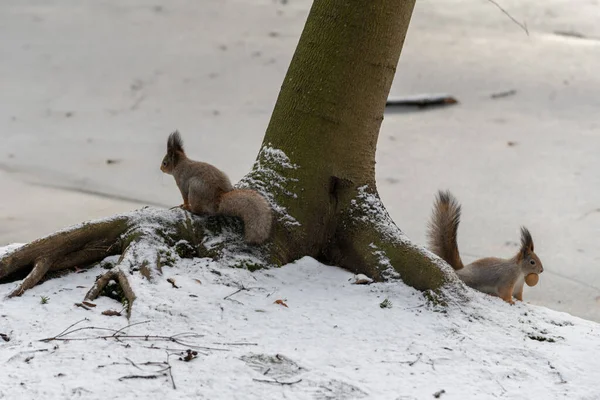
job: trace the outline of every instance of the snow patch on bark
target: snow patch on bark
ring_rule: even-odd
[[[369,247],[373,249],[372,253],[377,259],[379,264],[386,268],[381,274],[387,279],[399,279],[401,278],[400,274],[396,271],[392,265],[390,260],[387,256],[385,251],[379,249],[374,243],[370,243]]]
[[[410,243],[410,240],[392,220],[377,193],[370,192],[368,184],[357,188],[358,193],[357,198],[351,201],[351,209],[358,219],[362,221],[371,223],[390,240],[402,243]]]
[[[286,177],[280,171],[299,169],[299,166],[291,162],[288,156],[282,150],[271,147],[271,143],[262,147],[254,164],[253,171],[238,182],[237,187],[242,188],[251,188],[261,193],[267,200],[276,214],[279,221],[288,226],[300,226],[301,224],[293,217],[288,212],[286,208],[277,203],[276,196],[283,196],[297,198],[297,194],[289,190],[289,182],[295,182],[297,179]]]
[[[383,235],[385,239],[413,248],[418,251],[425,257],[433,263],[450,277],[448,287],[455,287],[456,283],[460,282],[454,271],[447,263],[424,247],[416,244],[409,239],[395,223],[388,213],[383,203],[376,192],[369,192],[369,185],[364,185],[357,188],[358,193],[356,199],[351,200],[351,212],[354,217],[363,222],[373,224]],[[398,273],[391,264],[384,251],[379,249],[373,243],[369,246],[376,249],[373,253],[380,261],[385,266],[390,266],[384,274],[386,278],[394,279],[399,277]]]

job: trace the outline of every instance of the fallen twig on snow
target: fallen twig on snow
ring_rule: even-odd
[[[145,321],[129,324],[118,330],[112,335],[115,336],[120,332],[128,328],[136,325],[145,324],[151,322],[148,320],[146,321]]]
[[[170,341],[186,347],[220,351],[230,351],[226,349],[215,348],[203,346],[199,346],[182,341],[181,338],[197,338],[205,336],[192,332],[184,332],[168,336],[166,335],[127,335],[121,333],[123,330],[133,326],[151,322],[145,321],[129,324],[117,330],[113,329],[91,326],[69,329],[87,319],[83,319],[71,325],[56,336],[40,339],[41,342],[62,341],[105,339],[114,339],[120,341],[129,339],[131,340],[154,341]],[[71,334],[84,330],[96,330],[113,332],[109,335],[102,335],[86,337],[70,337]]]
[[[296,384],[302,381],[302,379],[296,380],[298,381],[286,382],[282,382],[275,379],[273,380],[266,380],[253,378],[254,381],[259,382],[272,384],[287,385],[291,385]]]
[[[523,29],[525,33],[529,36],[529,34],[527,26],[523,23],[521,23],[518,21],[509,13],[501,6],[494,0],[487,0],[494,5],[503,13],[507,16],[517,25]]]
[[[92,326],[78,328],[70,330],[74,326],[84,321],[90,321],[86,318],[76,322],[68,327],[56,336],[39,340],[45,342],[49,342],[55,340],[85,340],[99,338],[106,338],[115,337],[118,333],[131,326],[151,322],[149,321],[145,321],[137,323],[127,325],[119,330],[116,330],[109,328],[96,327]],[[103,336],[84,338],[63,338],[66,336],[79,331],[83,331],[84,330],[100,330],[113,332],[112,336]],[[123,336],[118,337],[125,337],[125,335],[121,335]]]
[[[381,361],[385,363],[403,364],[407,364],[412,367],[413,366],[420,360],[423,354],[424,353],[418,353],[415,360],[411,361]]]
[[[174,390],[176,390],[177,389],[172,372],[172,367],[169,361],[170,354],[167,351],[167,358],[166,362],[167,366],[167,369],[166,369],[169,376]]]
[[[416,107],[420,109],[433,106],[443,106],[455,104],[459,103],[453,96],[446,94],[422,94],[418,95],[390,98],[386,100],[386,107]]]
[[[562,374],[548,361],[548,364],[551,370],[557,375],[560,380],[557,384],[566,384],[567,382],[564,378]]]
[[[242,291],[248,291],[249,289],[243,286],[242,286],[239,288],[234,292],[224,297],[223,300],[227,300],[234,301],[242,305],[243,305],[243,303],[237,300],[233,299],[231,299],[231,297],[238,293],[239,293]]]
[[[10,357],[7,361],[8,362],[9,362],[21,355],[27,354],[31,354],[41,352],[46,352],[51,350],[49,349],[35,349],[37,350],[32,350],[22,351]],[[33,357],[34,356],[28,356],[30,357],[26,357],[24,361],[26,362],[30,361]]]
[[[408,365],[411,366],[415,365],[421,358],[422,357],[422,353],[419,353],[417,356],[417,357],[414,361],[410,362],[408,362]]]
[[[212,343],[216,345],[233,346],[256,346],[259,344],[255,343],[248,343],[243,342],[239,343]]]
[[[91,310],[91,308],[87,306],[82,303],[74,303],[75,306],[82,308],[86,310]]]
[[[169,360],[171,354],[166,350],[167,357],[166,361],[156,362],[150,361],[139,364],[130,359],[125,357],[126,363],[120,362],[114,362],[110,364],[104,365],[99,365],[98,368],[104,368],[108,366],[115,365],[130,365],[137,369],[141,371],[146,371],[139,365],[146,366],[157,366],[162,367],[161,369],[154,371],[149,375],[127,375],[120,378],[118,380],[137,379],[156,379],[161,376],[168,376],[171,382],[173,389],[177,389],[173,376],[172,371],[172,367]]]
[[[130,379],[155,379],[159,378],[159,375],[128,375],[120,378],[119,377],[119,381]],[[161,375],[165,375],[167,374],[163,374]]]
[[[497,99],[505,97],[510,97],[508,96],[516,95],[517,91],[513,89],[509,90],[493,93],[489,96],[493,99]]]

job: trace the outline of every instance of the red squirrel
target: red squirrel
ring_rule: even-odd
[[[464,266],[460,257],[457,241],[457,232],[461,214],[461,206],[452,194],[448,191],[439,191],[435,201],[428,234],[430,250],[452,266],[461,280],[470,287],[501,298],[510,304],[514,304],[512,299],[513,295],[519,301],[523,301],[523,287],[525,282],[530,286],[536,286],[539,274],[543,272],[543,267],[542,263],[534,251],[534,245],[532,237],[527,228],[521,227],[521,246],[519,252],[511,259],[490,258],[480,259],[468,265]]]
[[[195,214],[215,215],[220,214],[240,217],[244,221],[245,241],[250,244],[262,244],[269,238],[272,224],[272,210],[266,199],[256,191],[248,189],[234,189],[227,175],[213,165],[189,159],[185,153],[181,136],[177,130],[168,136],[167,153],[164,157],[160,168],[162,172],[173,175],[183,198],[183,203],[180,207]]]

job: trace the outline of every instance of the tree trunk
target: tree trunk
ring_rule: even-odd
[[[234,218],[193,216],[182,211],[159,211],[150,209],[78,226],[28,244],[0,259],[0,281],[18,273],[30,273],[11,295],[19,295],[40,281],[48,271],[88,265],[112,254],[121,254],[118,263],[98,279],[86,298],[96,298],[113,280],[119,287],[130,312],[135,296],[128,277],[139,271],[148,281],[161,274],[161,267],[179,257],[192,256],[218,258],[228,265],[253,269],[269,265],[282,265],[307,255],[380,280],[400,278],[407,284],[421,290],[438,289],[458,282],[450,268],[437,257],[410,242],[390,218],[377,193],[375,178],[375,157],[377,140],[385,106],[409,23],[415,0],[315,0],[285,79],[254,168],[237,186],[256,189],[268,198],[276,214],[272,240],[261,247],[246,246],[241,240],[241,223]]]
[[[247,186],[260,186],[263,192],[270,193],[277,204],[280,217],[274,233],[274,254],[279,263],[285,263],[306,255],[362,273],[379,280],[400,275],[405,283],[420,289],[436,289],[448,280],[450,273],[408,241],[390,218],[378,198],[375,179],[375,152],[386,101],[394,76],[414,5],[415,0],[371,0],[365,1],[315,0],[284,81],[253,172],[243,180]],[[278,151],[282,152],[289,158],[282,160]]]

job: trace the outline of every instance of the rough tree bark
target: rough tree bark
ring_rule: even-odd
[[[437,289],[457,282],[445,264],[411,243],[391,220],[377,194],[375,178],[375,152],[383,113],[411,16],[415,0],[315,0],[283,84],[253,170],[237,186],[258,189],[271,201],[276,217],[272,240],[259,248],[250,248],[241,242],[241,223],[230,218],[193,216],[180,210],[164,211],[149,209],[75,227],[29,244],[0,259],[0,280],[24,271],[30,273],[11,295],[19,295],[37,283],[48,271],[87,265],[100,261],[110,254],[121,254],[120,261],[98,280],[86,297],[91,299],[99,295],[110,282],[117,282],[130,308],[135,297],[126,277],[139,270],[149,280],[160,274],[160,266],[177,255],[224,258],[228,264],[252,268],[284,264],[306,255],[381,280],[397,278],[420,290]]]
[[[283,190],[276,199],[300,225],[278,224],[274,238],[276,254],[283,263],[307,255],[360,272],[379,280],[400,275],[406,283],[419,289],[439,288],[446,280],[447,274],[406,240],[401,240],[401,233],[388,216],[377,195],[375,179],[375,157],[378,135],[386,103],[414,6],[415,0],[377,0],[365,1],[321,0],[314,3],[285,79],[263,142],[263,147],[273,147],[283,151],[297,168],[283,168],[275,162],[272,168],[286,179]],[[267,187],[267,192],[276,193],[278,188]],[[257,181],[265,181],[259,173]]]

